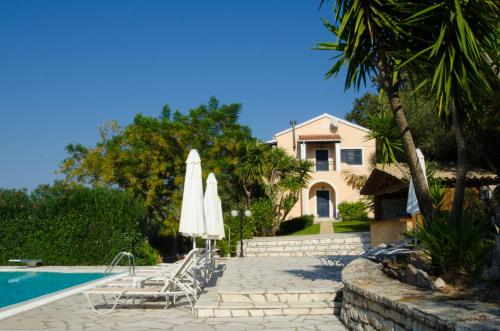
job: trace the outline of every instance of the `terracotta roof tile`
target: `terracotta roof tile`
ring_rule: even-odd
[[[394,164],[377,164],[376,168],[387,173],[396,178],[401,179],[406,179],[410,176],[410,172],[407,164],[403,163],[399,163],[399,167]],[[468,169],[466,180],[476,180],[487,179],[498,180],[498,176],[493,172],[488,170],[482,169]],[[455,167],[441,167],[437,169],[434,175],[434,178],[447,181],[454,181],[456,178],[456,171],[457,171]]]
[[[302,141],[337,141],[341,140],[341,139],[340,135],[336,134],[313,134],[311,135],[299,135],[299,140]]]

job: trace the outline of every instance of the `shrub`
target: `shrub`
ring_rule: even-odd
[[[492,233],[489,227],[489,223],[485,218],[479,221],[464,215],[462,221],[456,222],[450,217],[448,213],[439,213],[430,221],[426,221],[419,227],[418,236],[422,247],[430,256],[434,267],[438,273],[456,272],[471,276],[477,275],[481,268],[487,260],[493,244]]]
[[[303,216],[294,218],[281,223],[278,232],[279,235],[285,235],[289,234],[294,233],[312,225],[313,224],[314,216],[312,215],[305,215]]]
[[[464,207],[463,211],[464,215],[478,221],[487,218],[486,206],[480,198],[478,193],[473,190],[469,188],[466,188],[464,198]]]
[[[440,182],[436,180],[434,180],[430,182],[429,187],[429,193],[431,198],[432,204],[434,210],[437,211],[445,210],[449,208],[449,205],[447,199],[447,191],[445,186]]]
[[[338,205],[338,208],[342,221],[365,220],[368,218],[366,210],[366,205],[361,200],[356,202],[343,202]]]
[[[217,241],[217,247],[221,256],[232,255],[239,255],[239,250],[237,251],[239,241],[240,241],[240,217],[232,217],[229,212],[224,214],[224,224],[230,229],[228,230],[225,226],[225,238],[221,240]],[[244,216],[242,224],[243,226],[243,239],[252,238],[255,231],[254,223],[253,222],[253,218],[248,218]],[[231,239],[229,243],[229,233],[230,232]]]
[[[267,198],[262,198],[253,202],[251,207],[252,215],[252,221],[254,225],[254,234],[258,236],[269,236],[273,235],[273,226],[275,219],[272,202]]]
[[[2,242],[0,249],[0,264],[6,264],[9,258],[40,258],[48,265],[104,265],[109,263],[119,251],[129,251],[133,253],[140,264],[151,264],[156,262],[157,254],[146,241],[143,233],[146,211],[144,204],[127,193],[119,190],[104,188],[91,188],[80,186],[68,186],[58,183],[53,186],[41,186],[30,195],[19,195],[13,200],[11,191],[0,190],[0,201],[11,201],[8,205],[0,205],[0,235]],[[13,212],[13,206],[20,201],[28,201],[28,207]]]
[[[29,196],[25,190],[5,189],[0,189],[0,219],[11,217],[25,213],[30,209],[31,205],[31,201]]]

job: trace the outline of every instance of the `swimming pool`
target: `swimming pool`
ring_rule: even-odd
[[[72,273],[50,272],[8,272],[0,272],[0,308],[18,303],[61,290],[101,278],[107,276],[103,273]]]

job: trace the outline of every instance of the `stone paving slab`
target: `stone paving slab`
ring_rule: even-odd
[[[341,278],[341,269],[330,267],[323,265],[318,257],[246,257],[244,258],[235,258],[229,259],[226,263],[226,270],[221,280],[218,291],[220,293],[276,293],[280,294],[293,293],[312,293],[335,292],[342,287]]]
[[[333,226],[333,222],[331,221],[327,221],[329,222],[320,222],[320,234],[332,234],[334,233]]]

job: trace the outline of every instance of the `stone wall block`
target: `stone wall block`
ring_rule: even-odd
[[[267,301],[266,296],[265,298],[264,294],[251,294],[253,293],[249,294],[249,297],[252,302],[262,303],[266,303]]]
[[[347,303],[352,303],[353,301],[353,296],[352,292],[348,291],[344,291],[343,294],[343,304],[344,302]]]
[[[358,321],[359,321],[365,324],[369,323],[368,317],[366,313],[366,310],[359,310],[358,313]]]
[[[413,328],[413,319],[409,316],[411,315],[407,315],[405,319],[404,324],[405,329],[410,330],[414,329]]]
[[[392,310],[387,310],[388,314],[388,316],[391,320],[400,325],[404,325],[405,323],[405,316],[401,314],[396,311],[391,309]]]
[[[394,331],[394,323],[392,321],[385,319],[382,324],[380,331]]]
[[[368,324],[370,324],[374,329],[379,330],[381,326],[380,323],[380,316],[377,314],[373,312],[369,311],[367,311]]]
[[[263,317],[264,315],[264,311],[261,309],[251,309],[250,311],[249,309],[250,316],[253,317]]]
[[[232,317],[248,317],[249,315],[249,310],[243,309],[238,309],[236,310],[231,310]]]
[[[278,297],[280,302],[298,302],[299,294],[279,294]]]
[[[368,302],[367,300],[368,308],[368,309],[381,315],[384,316],[384,312],[385,310],[383,306],[373,301],[369,300]]]
[[[266,292],[265,297],[268,303],[269,302],[279,302],[279,298],[278,295],[274,294],[267,293]]]
[[[363,330],[366,331],[376,331],[376,329],[369,324],[363,324]]]

